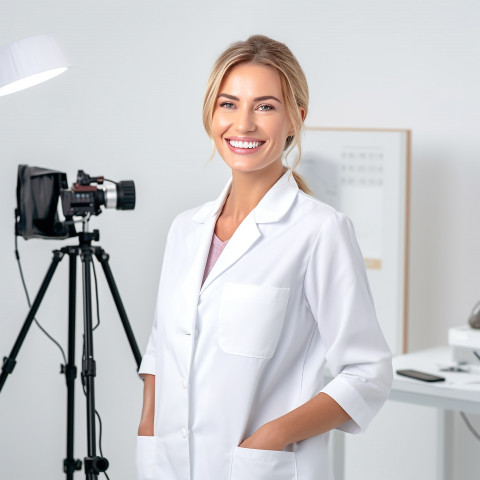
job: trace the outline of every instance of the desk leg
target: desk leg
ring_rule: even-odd
[[[437,452],[439,457],[437,464],[438,465],[437,476],[438,480],[450,480],[454,478],[453,474],[454,454],[454,412],[449,410],[438,409],[438,429]]]
[[[344,480],[345,476],[345,433],[336,429],[331,432],[330,436],[331,448],[331,455],[332,467],[335,480]]]

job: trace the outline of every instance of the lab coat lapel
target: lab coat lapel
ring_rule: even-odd
[[[286,172],[265,196],[258,205],[244,220],[237,229],[220,256],[202,286],[201,284],[215,225],[231,186],[231,179],[227,184],[222,193],[215,202],[209,203],[194,215],[194,220],[203,224],[203,228],[199,229],[201,233],[194,235],[189,241],[190,249],[197,250],[194,261],[184,284],[184,298],[188,301],[193,298],[192,308],[196,308],[198,304],[198,296],[217,278],[244,255],[254,244],[261,235],[257,223],[278,222],[287,212],[297,196],[298,187],[290,172]]]
[[[182,260],[192,263],[187,268],[185,279],[181,286],[183,306],[185,313],[182,317],[181,321],[182,323],[181,328],[185,331],[190,332],[194,326],[199,295],[204,273],[205,267],[209,252],[213,233],[216,221],[222,209],[226,198],[229,192],[231,183],[231,178],[216,201],[207,203],[194,213],[192,219],[197,225],[193,232],[186,238],[186,251]]]
[[[211,243],[214,228],[216,221],[216,216],[209,218],[203,225],[199,226],[198,230],[190,235],[187,240],[187,253],[186,258],[193,259],[191,266],[188,270],[187,274],[181,288],[182,290],[182,298],[184,302],[185,314],[181,320],[183,324],[182,327],[185,331],[190,331],[193,327],[195,321],[196,311],[198,304],[198,299],[206,263]]]
[[[260,236],[261,235],[256,223],[254,211],[252,211],[239,226],[231,238],[206,279],[201,289],[201,293],[220,275],[244,255]]]

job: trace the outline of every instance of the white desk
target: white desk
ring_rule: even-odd
[[[401,369],[415,369],[442,376],[446,378],[445,382],[430,383],[407,378],[395,374],[393,385],[389,400],[398,401],[435,407],[446,410],[461,411],[468,413],[480,414],[480,361],[477,366],[470,366],[470,372],[443,372],[441,368],[452,365],[451,347],[444,346],[398,356],[393,359],[394,371]]]
[[[467,413],[480,414],[480,362],[476,365],[470,365],[470,373],[458,372],[442,372],[441,368],[453,365],[451,347],[444,346],[411,353],[394,357],[393,362],[394,371],[401,369],[413,369],[445,377],[446,381],[442,382],[429,383],[401,376],[394,374],[394,380],[389,400],[439,408],[439,423],[440,431],[437,447],[439,461],[438,480],[452,480],[453,476],[453,411],[461,411]],[[344,479],[344,444],[343,433],[336,431],[333,436],[334,446],[333,461],[334,465],[335,479],[340,480]]]
[[[412,379],[395,374],[391,393],[389,399],[391,400],[435,407],[439,409],[439,422],[440,434],[438,438],[437,448],[439,463],[437,476],[439,480],[447,480],[454,478],[453,465],[453,454],[455,446],[453,440],[453,411],[480,414],[480,362],[467,366],[471,372],[443,372],[442,368],[452,365],[452,347],[444,346],[398,356],[393,359],[394,371],[401,369],[415,369],[446,377],[444,382],[429,383]]]

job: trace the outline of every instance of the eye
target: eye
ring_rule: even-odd
[[[257,107],[257,110],[262,111],[269,111],[274,110],[274,107],[272,105],[266,104],[262,104]]]
[[[220,107],[228,109],[232,109],[236,107],[235,106],[232,102],[222,102],[221,104],[220,102]]]

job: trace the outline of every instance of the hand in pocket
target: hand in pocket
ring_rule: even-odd
[[[282,451],[286,446],[282,440],[280,435],[275,430],[273,427],[273,423],[267,423],[261,427],[252,435],[243,441],[238,447],[245,448],[265,450],[269,450]]]
[[[137,436],[136,461],[138,480],[154,480],[154,469],[155,447],[155,436]]]

